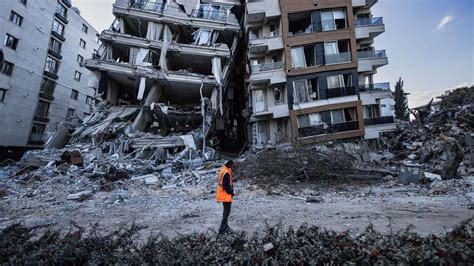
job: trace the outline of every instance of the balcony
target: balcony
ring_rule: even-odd
[[[325,57],[325,63],[326,65],[331,64],[346,63],[351,62],[351,52],[341,52],[343,53],[333,54],[325,54],[324,59]]]
[[[280,7],[278,1],[270,0],[250,0],[246,2],[247,15],[246,13],[247,19],[246,18],[247,23],[258,23],[258,22],[262,23],[269,18],[281,16],[281,12]]]
[[[385,117],[380,117],[368,118],[364,119],[365,126],[381,125],[386,124],[393,124],[394,122],[394,117],[392,116],[383,116]]]
[[[359,91],[363,92],[384,91],[390,91],[390,84],[389,82],[386,82],[382,83],[377,83],[361,85],[359,87]]]
[[[340,97],[346,96],[357,95],[357,91],[355,86],[348,86],[344,87],[334,88],[327,89],[327,96],[326,94],[327,99],[331,98]]]
[[[362,51],[358,52],[358,72],[362,72],[373,71],[377,68],[388,64],[388,58],[387,58],[385,50],[372,50],[370,51]]]
[[[44,143],[46,139],[46,134],[40,133],[31,133],[29,137],[28,143],[31,144],[36,145],[40,145],[44,144]]]
[[[56,43],[50,43],[48,51],[50,54],[60,59],[62,59],[61,52],[61,44],[58,42],[54,42]]]
[[[259,72],[270,71],[279,69],[283,69],[283,62],[274,62],[272,63],[256,65],[252,65],[251,68],[251,73],[255,73]]]
[[[283,40],[281,36],[281,32],[279,31],[274,31],[260,38],[256,38],[252,39],[249,40],[249,53],[265,53],[269,51],[279,50],[284,48],[283,44]]]
[[[213,9],[215,10],[209,9],[210,10],[198,9],[193,9],[191,13],[191,17],[205,19],[209,20],[214,21],[226,22],[228,17],[228,11],[226,10],[221,10]]]
[[[384,32],[385,32],[385,28],[382,17],[374,17],[376,18],[356,19],[354,22],[356,37],[357,39],[361,39],[374,38]]]
[[[379,0],[352,0],[352,6],[355,8],[370,8]]]
[[[130,6],[130,8],[134,8],[137,9],[150,11],[157,12],[161,12],[163,11],[165,6],[165,2],[163,1],[159,1],[155,0],[151,1],[141,0],[143,1],[131,1]]]
[[[322,124],[320,125],[301,128],[298,129],[299,138],[309,137],[314,136],[326,134],[333,134],[342,132],[358,130],[359,129],[359,125],[357,120],[353,121],[351,121],[339,123],[329,124]]]

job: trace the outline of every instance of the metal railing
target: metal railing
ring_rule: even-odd
[[[328,124],[324,124],[307,127],[301,128],[298,129],[298,133],[299,137],[307,137],[320,135],[327,134],[332,134],[342,132],[357,130],[359,129],[359,125],[357,120],[353,121],[349,121],[340,123]]]
[[[383,91],[390,90],[390,83],[388,82],[384,82],[386,83],[377,83],[361,85],[359,86],[359,90],[362,91]]]
[[[29,141],[34,142],[44,142],[46,138],[46,134],[42,133],[30,133]]]
[[[130,4],[130,8],[134,8],[138,9],[151,11],[162,12],[164,9],[165,5],[165,1],[159,0],[135,0],[137,1],[132,1]]]
[[[383,18],[381,17],[373,17],[375,18],[370,18],[358,19],[354,20],[354,25],[355,27],[370,26],[383,25]]]
[[[42,93],[49,96],[53,96],[55,88],[55,82],[51,80],[45,79],[44,79],[41,85],[41,88],[40,93]]]
[[[43,102],[39,102],[35,111],[35,116],[38,117],[43,118],[47,118],[49,114],[49,104],[47,104]]]
[[[208,9],[210,10],[198,9],[193,9],[191,15],[191,17],[211,20],[218,21],[227,21],[228,15],[228,10],[216,10]]]
[[[45,67],[45,71],[51,73],[55,75],[57,74],[59,68],[60,62],[55,60],[47,60]]]
[[[342,52],[344,53],[332,54],[327,54],[323,57],[325,57],[325,64],[330,64],[339,63],[350,62],[351,60],[351,52]]]
[[[60,43],[56,41],[51,41],[49,46],[49,50],[50,50],[59,55],[61,54],[61,43]]]
[[[59,3],[57,3],[55,10],[56,14],[57,13],[64,18],[67,18],[67,9]]]
[[[367,58],[382,58],[386,57],[386,51],[384,50],[373,50],[369,51],[359,51],[358,54],[358,58],[362,59]]]
[[[346,87],[332,88],[327,89],[327,98],[331,98],[340,97],[346,96],[357,95],[355,86],[344,86]]]
[[[394,117],[392,116],[383,116],[385,117],[380,117],[368,118],[364,119],[364,122],[366,126],[376,125],[385,124],[393,124],[394,122]]]
[[[272,63],[256,65],[252,65],[251,68],[251,72],[254,73],[258,72],[269,71],[283,68],[283,62],[274,62]]]

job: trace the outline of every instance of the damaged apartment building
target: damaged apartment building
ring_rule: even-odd
[[[370,9],[378,0],[247,0],[244,26],[248,43],[246,75],[245,82],[248,95],[248,142],[255,144],[275,143],[288,140],[295,140],[301,143],[309,143],[349,138],[363,138],[368,139],[379,138],[379,133],[394,130],[394,103],[389,83],[374,83],[374,77],[379,67],[389,63],[384,50],[376,50],[374,46],[374,38],[385,31],[382,17],[373,17]]]
[[[102,45],[92,59],[86,60],[85,65],[93,74],[88,86],[95,88],[100,96],[115,105],[143,106],[131,125],[133,130],[155,132],[162,135],[177,134],[202,128],[206,138],[217,143],[221,140],[238,140],[240,132],[238,117],[240,111],[235,103],[239,97],[239,85],[235,78],[238,74],[235,68],[238,48],[241,43],[241,18],[244,6],[239,1],[171,0],[116,0],[113,6],[113,13],[116,19],[108,30],[103,31],[100,36]]]

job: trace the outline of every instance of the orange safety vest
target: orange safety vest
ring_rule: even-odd
[[[220,170],[218,174],[218,183],[216,197],[216,201],[219,202],[232,202],[232,195],[228,194],[225,190],[223,186],[223,179],[226,173],[229,173],[230,179],[230,183],[231,187],[233,187],[232,170],[224,165],[223,165]]]

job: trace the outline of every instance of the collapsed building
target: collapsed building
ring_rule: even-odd
[[[130,0],[117,0],[113,6],[113,13],[116,18],[109,29],[102,32],[100,38],[102,45],[91,59],[85,61],[85,66],[94,73],[88,85],[96,90],[98,95],[113,105],[140,106],[140,111],[131,124],[131,130],[155,132],[163,136],[189,132],[197,129],[193,137],[200,139],[199,143],[204,146],[203,136],[215,144],[232,145],[233,141],[237,143],[243,134],[237,101],[241,98],[238,79],[239,75],[236,66],[238,51],[241,44],[241,26],[240,19],[243,6],[238,1]]]

